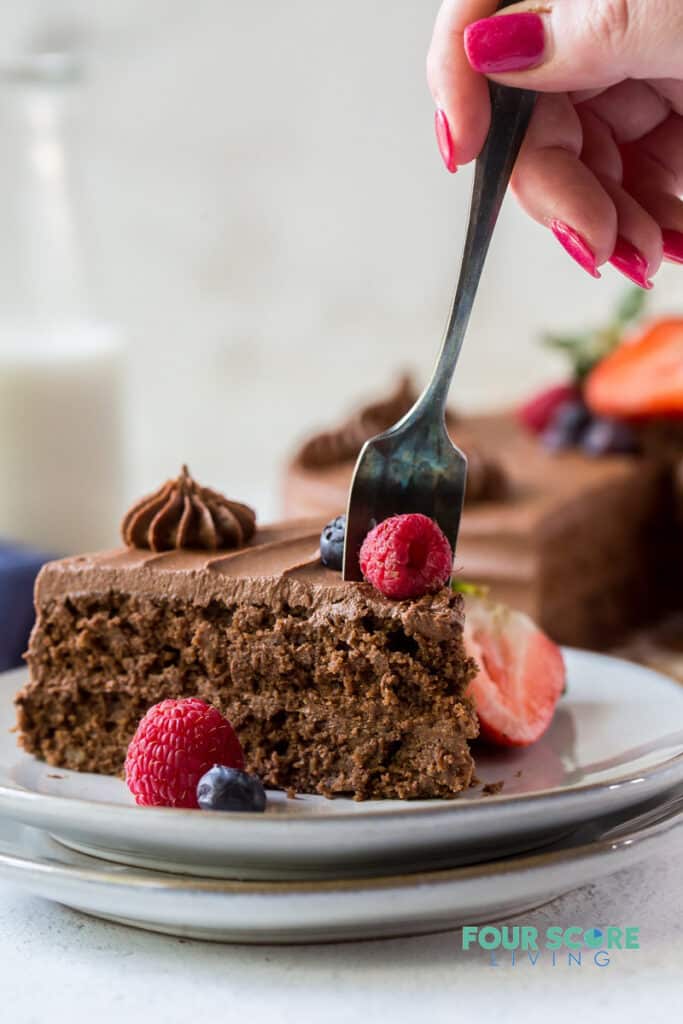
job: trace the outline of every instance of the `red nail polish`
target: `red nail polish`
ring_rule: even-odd
[[[672,229],[665,229],[662,231],[663,241],[663,253],[666,260],[676,263],[683,263],[683,233]]]
[[[553,220],[550,225],[552,232],[568,254],[587,272],[594,278],[599,279],[601,275],[597,268],[595,256],[592,250],[580,234],[566,224],[558,220]]]
[[[648,264],[642,253],[633,245],[621,236],[618,235],[614,251],[608,262],[634,283],[647,290],[654,286],[648,278]]]
[[[464,36],[465,49],[469,62],[474,69],[488,74],[524,70],[541,62],[545,46],[543,21],[539,15],[532,13],[518,13],[486,18],[475,22],[466,28]]]
[[[453,142],[447,118],[443,110],[439,108],[435,113],[435,129],[438,147],[445,165],[449,172],[455,173],[457,169],[454,157],[454,149]]]

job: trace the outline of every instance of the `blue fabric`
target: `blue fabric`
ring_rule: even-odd
[[[22,655],[26,649],[30,632],[34,621],[33,590],[36,577],[40,568],[51,557],[43,553],[27,548],[0,541],[0,672],[22,665]]]

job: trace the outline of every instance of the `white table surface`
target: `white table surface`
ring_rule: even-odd
[[[683,827],[663,839],[648,862],[569,894],[512,922],[535,925],[541,931],[551,925],[640,926],[640,950],[615,954],[608,968],[596,968],[585,959],[582,967],[544,963],[492,968],[482,952],[463,953],[459,931],[419,938],[322,946],[254,947],[214,944],[169,938],[99,921],[29,896],[13,886],[0,883],[0,1020],[9,1024],[136,1022],[259,1024],[333,1024],[337,1022],[454,1024],[465,1019],[552,1024],[575,1021],[579,1012],[590,1021],[675,1021],[683,1015]]]

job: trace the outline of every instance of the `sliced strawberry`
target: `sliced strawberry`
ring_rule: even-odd
[[[470,685],[469,692],[474,701],[479,718],[481,737],[502,746],[526,746],[537,740],[548,728],[565,685],[565,667],[560,650],[528,616],[480,597],[466,595],[465,643],[468,653],[479,664],[479,672]]]
[[[560,384],[545,389],[534,395],[518,408],[517,415],[521,424],[534,434],[540,434],[548,427],[557,409],[566,402],[580,398],[580,390],[572,384]]]
[[[634,341],[626,342],[599,363],[587,379],[585,389],[586,401],[592,410],[601,415],[626,418],[683,416],[683,318],[659,320]]]

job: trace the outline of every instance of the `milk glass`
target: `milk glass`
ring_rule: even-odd
[[[83,70],[70,54],[36,54],[0,64],[0,390],[0,540],[25,542],[61,554],[116,545],[124,491],[124,353],[118,333],[112,326],[98,323],[90,308],[82,251],[82,226],[67,130],[80,90]]]

